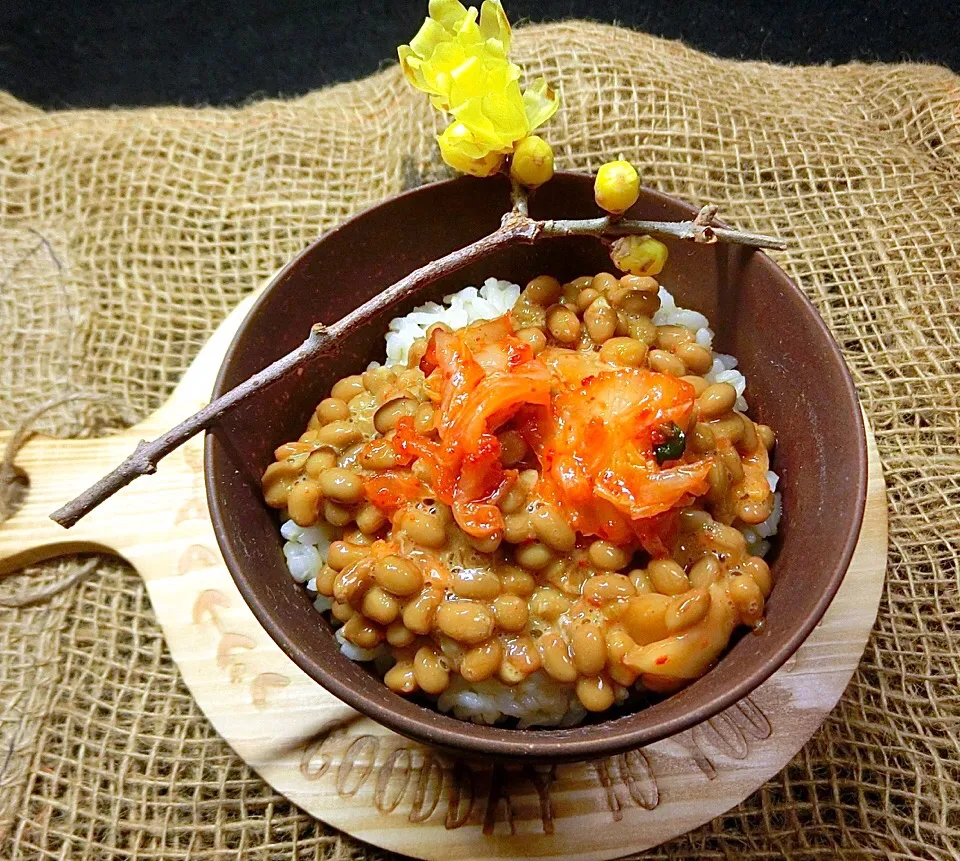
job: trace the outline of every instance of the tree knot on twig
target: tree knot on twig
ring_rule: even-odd
[[[130,465],[138,474],[145,475],[151,475],[157,472],[157,465],[154,458],[151,453],[150,445],[146,440],[140,439],[134,451],[127,459]]]
[[[511,210],[502,216],[500,231],[514,236],[518,241],[533,242],[538,239],[544,228],[544,222],[532,219],[524,214]]]
[[[705,244],[713,244],[717,242],[717,238],[711,226],[714,219],[718,211],[718,206],[713,204],[707,204],[701,208],[693,222],[693,240],[698,243]]]

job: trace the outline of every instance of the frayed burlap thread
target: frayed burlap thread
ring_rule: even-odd
[[[523,28],[516,36],[516,60],[558,87],[564,107],[544,131],[564,168],[590,169],[621,153],[640,167],[646,183],[698,203],[714,202],[737,226],[785,236],[792,246],[776,258],[810,296],[842,345],[877,436],[889,487],[890,553],[886,586],[875,631],[850,689],[816,736],[782,773],[727,815],[644,856],[665,859],[943,859],[960,857],[960,268],[956,214],[960,205],[960,79],[943,68],[919,65],[794,68],[723,61],[631,31],[582,22]],[[267,101],[237,109],[41,112],[0,93],[0,425],[11,427],[38,405],[66,392],[103,396],[103,402],[79,399],[40,419],[40,428],[63,435],[102,433],[143,416],[162,402],[209,334],[238,300],[314,237],[383,196],[442,175],[433,140],[439,121],[395,69],[291,101]],[[0,857],[13,859],[362,858],[375,853],[315,822],[266,786],[212,731],[178,677],[137,576],[117,563],[104,561],[95,576],[40,607],[0,611]],[[61,578],[84,562],[69,560],[32,570],[36,577]]]

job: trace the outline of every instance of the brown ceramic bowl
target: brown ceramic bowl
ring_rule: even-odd
[[[863,425],[854,386],[839,349],[812,305],[767,255],[735,246],[670,242],[670,261],[662,279],[681,305],[704,312],[718,334],[716,349],[736,355],[747,380],[752,416],[779,433],[774,465],[781,477],[784,513],[774,552],[775,587],[768,601],[763,633],[741,637],[711,671],[683,691],[645,709],[565,730],[523,730],[475,726],[436,712],[394,694],[363,667],[341,656],[329,627],[285,568],[276,514],[263,503],[259,480],[276,446],[300,435],[316,405],[339,377],[363,370],[370,360],[383,359],[383,336],[389,319],[415,305],[494,276],[522,283],[543,272],[565,279],[612,268],[605,248],[593,238],[568,238],[509,248],[436,283],[429,293],[375,321],[341,345],[341,349],[259,395],[224,419],[206,439],[206,490],[217,537],[229,570],[255,615],[281,648],[313,679],[354,708],[394,730],[422,742],[477,755],[550,761],[579,760],[613,754],[667,737],[719,713],[765,681],[795,652],[823,615],[841,582],[856,544],[865,502],[866,456]],[[245,319],[227,353],[213,392],[218,396],[302,342],[312,321],[331,323],[412,270],[495,229],[509,204],[505,180],[464,178],[427,186],[395,197],[353,218],[300,253],[272,282]],[[536,193],[530,209],[534,217],[594,217],[597,213],[588,176],[560,174]],[[689,204],[646,189],[629,215],[640,218],[683,220],[696,214]]]

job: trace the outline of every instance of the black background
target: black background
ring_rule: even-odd
[[[234,104],[262,96],[293,96],[324,85],[369,74],[395,58],[396,46],[414,35],[426,11],[426,0],[237,0],[233,3],[192,0],[0,0],[0,87],[29,102],[47,107],[165,104]],[[841,63],[852,59],[938,62],[960,71],[960,0],[885,2],[767,2],[744,0],[504,0],[511,21],[541,21],[577,17],[622,24],[667,37],[722,56],[790,63]]]

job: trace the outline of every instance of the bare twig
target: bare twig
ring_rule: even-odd
[[[318,323],[313,326],[307,339],[298,347],[214,401],[154,441],[140,441],[135,450],[119,466],[73,500],[49,516],[68,529],[94,508],[138,477],[156,472],[159,461],[197,434],[211,426],[223,415],[256,393],[283,379],[291,372],[331,349],[374,316],[415,294],[423,287],[498,249],[519,242],[534,242],[540,233],[540,223],[508,212],[497,230],[469,245],[423,266],[408,275],[329,327]]]
[[[702,243],[712,244],[716,242],[716,236],[713,227],[713,222],[718,210],[718,206],[711,204],[707,204],[701,208],[694,220],[695,241]]]
[[[544,220],[542,233],[543,237],[580,235],[601,236],[618,236],[640,234],[669,237],[702,243],[711,244],[719,240],[751,247],[784,250],[787,246],[785,241],[777,237],[713,226],[698,220],[681,222],[649,221],[601,217],[593,219],[573,220]]]
[[[511,178],[511,197],[513,212],[524,217],[528,216],[528,193],[526,188]]]
[[[151,442],[141,441],[132,454],[115,469],[79,496],[52,514],[51,518],[67,529],[97,506],[139,476],[154,473],[160,460],[198,433],[210,427],[222,416],[254,394],[267,388],[313,359],[331,350],[375,316],[413,296],[424,287],[499,249],[518,243],[533,243],[542,238],[581,235],[602,237],[636,234],[652,234],[709,243],[719,240],[755,247],[783,249],[787,244],[778,238],[711,226],[715,208],[705,207],[695,221],[665,222],[602,218],[578,220],[534,220],[528,217],[526,191],[514,184],[512,192],[513,209],[505,214],[498,229],[473,243],[427,264],[411,273],[329,327],[318,323],[313,326],[307,339],[293,351],[226,393],[174,428]]]
[[[15,459],[18,452],[32,435],[35,422],[43,415],[67,403],[78,401],[105,401],[105,395],[78,393],[72,393],[43,403],[22,419],[13,430],[0,460],[0,524],[12,516],[15,506],[17,471],[15,465]]]

